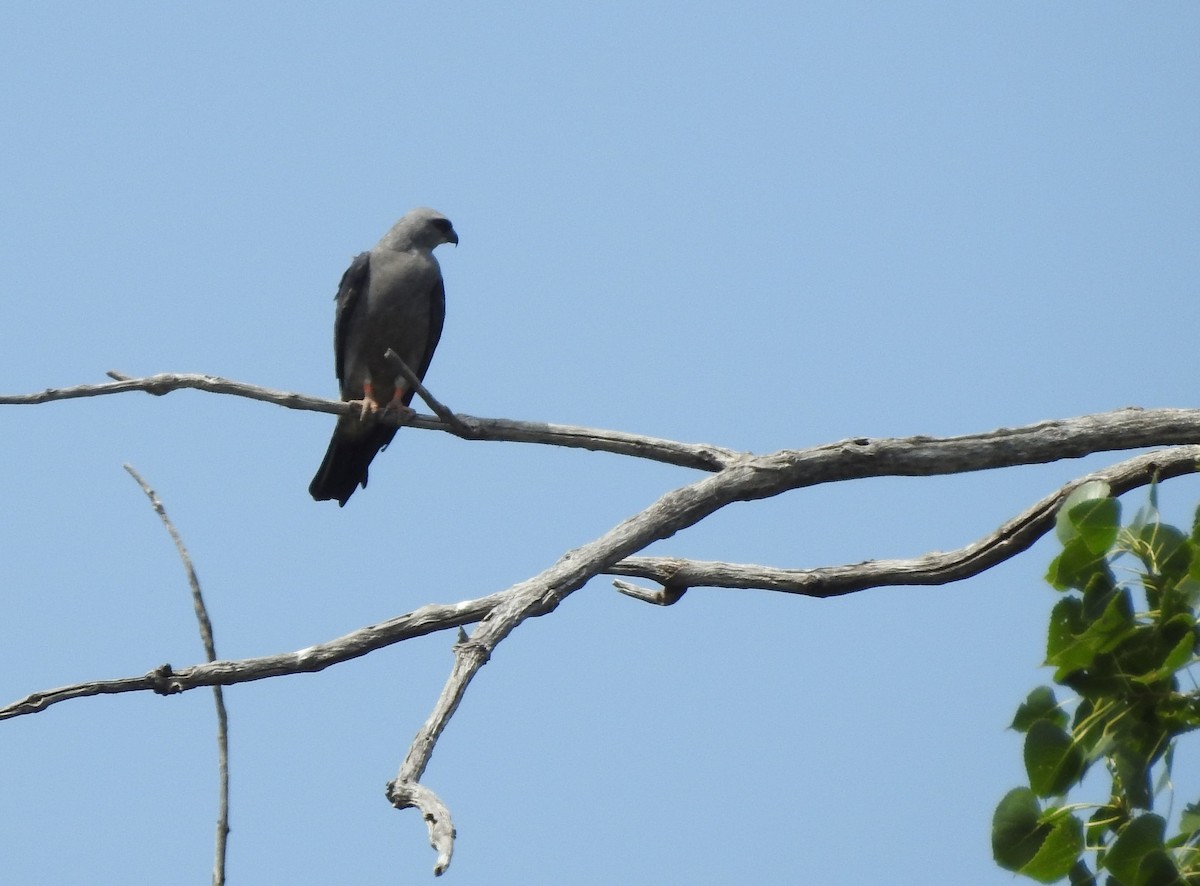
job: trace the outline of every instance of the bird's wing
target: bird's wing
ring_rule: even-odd
[[[441,336],[445,317],[445,292],[443,279],[439,275],[431,294],[430,316],[425,351],[419,367],[415,369],[417,376],[423,380]]]
[[[370,252],[363,252],[356,256],[341,278],[336,298],[336,312],[334,334],[335,356],[335,367],[338,380],[344,384],[346,380],[346,349],[355,311],[365,310],[366,295],[370,281]]]

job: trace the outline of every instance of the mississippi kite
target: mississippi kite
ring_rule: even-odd
[[[433,209],[417,208],[402,217],[370,251],[358,255],[342,277],[336,298],[335,341],[335,365],[342,399],[362,404],[358,415],[340,415],[325,457],[308,490],[315,500],[337,500],[343,507],[359,485],[367,487],[369,465],[377,453],[391,442],[398,428],[375,421],[373,413],[381,409],[405,410],[415,394],[384,358],[390,348],[423,380],[442,331],[445,309],[445,294],[440,268],[432,250],[441,243],[459,243],[450,221]]]

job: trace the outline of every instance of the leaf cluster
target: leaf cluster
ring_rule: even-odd
[[[1029,785],[1012,789],[1000,802],[993,817],[993,855],[999,866],[1047,884],[1069,877],[1070,883],[1115,886],[1169,886],[1200,883],[1200,804],[1188,804],[1174,834],[1167,836],[1167,819],[1154,811],[1155,798],[1169,782],[1178,738],[1200,726],[1200,695],[1187,669],[1197,660],[1200,589],[1200,509],[1189,534],[1160,520],[1153,486],[1147,503],[1127,526],[1121,526],[1121,504],[1102,481],[1082,485],[1066,500],[1057,517],[1056,532],[1063,549],[1050,565],[1046,580],[1062,595],[1050,614],[1046,662],[1065,701],[1048,685],[1034,689],[1019,708],[1011,726],[1024,734],[1024,761]],[[1099,805],[1067,801],[1092,771],[1109,782],[1109,798]]]

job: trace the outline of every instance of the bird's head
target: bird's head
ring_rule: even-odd
[[[458,244],[459,238],[450,221],[438,211],[425,207],[420,207],[409,212],[398,221],[383,239],[382,244],[394,249],[406,249],[414,247],[432,249],[443,243]]]

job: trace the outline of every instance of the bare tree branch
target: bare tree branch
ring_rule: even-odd
[[[437,853],[434,871],[435,875],[440,876],[448,869],[453,853],[456,832],[453,826],[449,810],[436,794],[422,785],[412,782],[398,788],[389,783],[388,790],[389,801],[398,809],[416,808],[420,811],[429,831],[431,845]]]
[[[1053,528],[1057,511],[1075,488],[1094,479],[1106,481],[1117,495],[1151,482],[1195,472],[1200,468],[1200,446],[1185,446],[1145,454],[1069,482],[984,537],[952,552],[935,552],[911,559],[868,561],[856,564],[808,569],[773,568],[761,565],[692,560],[668,557],[628,557],[607,570],[608,574],[639,577],[661,583],[662,589],[647,589],[614,579],[614,587],[628,596],[658,605],[673,605],[689,588],[700,587],[771,590],[820,598],[838,596],[876,587],[910,585],[942,585],[977,575],[1024,551]]]
[[[477,439],[531,442],[607,451],[716,472],[672,491],[591,542],[567,553],[539,574],[496,594],[452,605],[432,605],[298,652],[236,662],[216,661],[174,672],[167,664],[140,678],[82,684],[34,694],[0,710],[0,719],[35,712],[67,698],[148,689],[163,693],[318,670],[415,636],[479,622],[473,633],[456,643],[454,666],[429,717],[418,731],[386,795],[395,806],[421,808],[438,855],[436,872],[444,871],[452,854],[454,829],[447,808],[421,781],[437,742],[474,677],[498,645],[525,619],[545,615],[599,573],[638,575],[665,582],[663,592],[636,590],[639,597],[668,603],[694,584],[758,587],[827,596],[887,583],[940,582],[972,575],[1022,551],[1050,526],[1062,489],[976,543],[950,555],[936,554],[912,561],[885,561],[819,570],[784,570],[630,557],[651,544],[699,522],[732,502],[756,500],[823,483],[877,476],[930,476],[1049,462],[1104,451],[1187,444],[1187,448],[1143,456],[1111,470],[1113,488],[1130,488],[1155,476],[1172,476],[1196,470],[1200,439],[1200,409],[1125,410],[949,438],[849,439],[814,447],[755,456],[724,449],[582,428],[466,417]],[[292,408],[341,414],[354,406],[197,375],[161,375],[0,399],[0,403],[32,403],[137,390],[159,394],[187,387],[263,400]],[[428,429],[451,430],[447,423],[419,415],[406,423]]]
[[[804,462],[811,474],[805,485],[871,476],[925,476],[1056,461],[1100,452],[1156,446],[1200,443],[1200,409],[1144,409],[1132,407],[1113,411],[955,437],[872,438],[858,437],[801,450],[782,450],[774,456],[792,458],[799,469]],[[708,471],[720,471],[748,454],[706,444],[691,444],[622,432],[546,423],[482,418],[459,413],[479,440],[535,443],[610,452]],[[48,389],[32,394],[0,395],[0,405],[32,405],[61,400],[142,391],[160,395],[185,388],[264,401],[292,409],[347,415],[357,408],[346,402],[281,391],[207,375],[166,373],[135,379],[113,371],[114,382]],[[419,414],[403,425],[454,433],[443,421]],[[876,463],[875,470],[862,465],[866,462]]]
[[[470,428],[470,439],[533,443],[608,452],[706,471],[717,471],[739,455],[736,451],[705,444],[691,444],[623,432],[547,423],[481,418],[458,413],[457,418]],[[355,413],[358,407],[346,402],[275,390],[209,375],[166,373],[140,378],[132,378],[111,370],[113,382],[48,389],[32,394],[0,395],[0,405],[33,405],[56,401],[141,391],[160,396],[178,390],[189,389],[248,398],[289,408],[337,415]],[[419,414],[403,421],[381,413],[376,420],[427,430],[436,430],[454,433],[454,429],[436,418]]]
[[[235,661],[219,660],[175,670],[167,663],[139,677],[94,681],[33,693],[0,709],[0,720],[39,712],[55,704],[77,698],[137,691],[148,691],[168,695],[208,686],[226,686],[280,676],[316,672],[408,639],[480,621],[502,598],[502,593],[453,604],[431,604],[378,624],[365,627],[333,640],[291,652]]]
[[[198,577],[186,547],[157,494],[130,464],[122,465],[146,495],[172,540],[186,572],[198,626],[207,661],[216,661],[216,654],[212,626],[203,597]],[[224,886],[229,825],[228,719],[221,685],[213,685],[213,689],[218,729],[218,759],[219,801],[216,831],[212,886]]]
[[[626,596],[659,606],[670,606],[678,602],[689,589],[685,586],[676,586],[667,577],[659,589],[647,588],[617,579],[612,580],[614,588]],[[628,558],[609,570],[609,574],[624,574],[620,571],[628,564],[647,561],[670,560],[674,562],[674,558]],[[670,564],[662,564],[657,571],[666,574],[670,567]],[[683,563],[694,563],[701,566],[704,561],[677,561]],[[724,565],[738,565],[736,564],[720,564]]]

